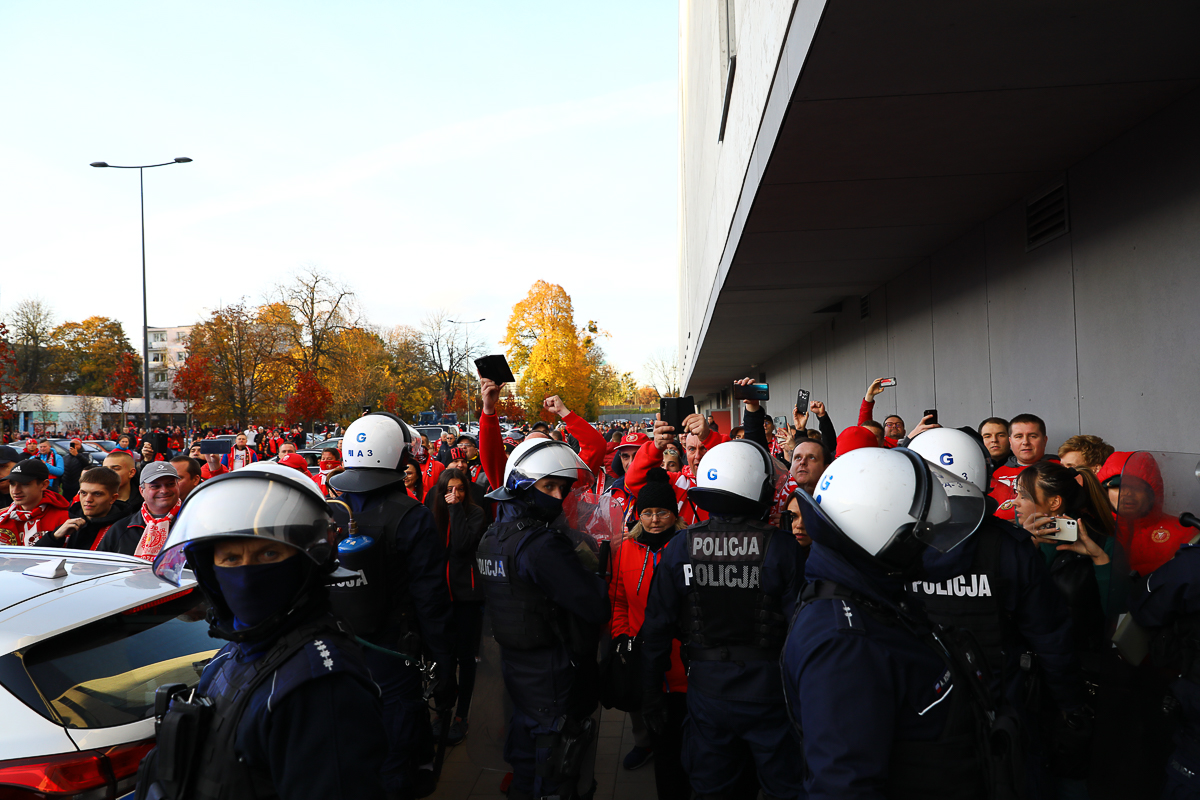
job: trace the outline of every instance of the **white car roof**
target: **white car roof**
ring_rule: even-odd
[[[154,576],[147,561],[126,555],[59,548],[0,546],[0,656],[60,633],[125,610],[159,600],[195,586],[195,581],[189,577],[179,588]],[[23,574],[26,569],[54,559],[65,559],[66,576],[58,578],[43,578]]]

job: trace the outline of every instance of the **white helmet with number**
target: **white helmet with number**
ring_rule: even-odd
[[[572,481],[590,480],[592,474],[590,469],[567,443],[545,438],[527,439],[514,448],[508,457],[504,475],[504,485],[486,495],[489,499],[508,500],[517,498],[541,478],[548,477],[568,478]]]
[[[337,491],[364,492],[402,481],[405,461],[413,459],[408,449],[417,436],[413,429],[396,416],[387,412],[374,412],[358,418],[348,427],[342,440],[342,454],[345,471],[332,477],[329,482]]]
[[[698,467],[696,477],[697,485],[688,489],[688,498],[708,513],[761,517],[769,508],[774,492],[774,471],[771,457],[767,450],[757,443],[747,439],[728,441],[714,447],[705,454]]]
[[[962,478],[975,486],[987,492],[990,482],[987,453],[981,439],[962,430],[950,428],[935,428],[921,433],[911,441],[909,448],[923,457],[926,461]]]
[[[806,529],[814,542],[837,551],[853,561],[868,561],[893,573],[902,573],[919,563],[926,545],[944,553],[960,544],[977,529],[987,508],[982,490],[904,448],[860,448],[836,459],[824,472],[811,498],[801,490],[793,493],[800,501]]]

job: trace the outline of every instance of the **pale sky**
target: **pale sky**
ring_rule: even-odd
[[[254,302],[300,267],[312,264],[352,285],[373,324],[417,324],[431,309],[447,308],[455,319],[488,319],[478,327],[491,343],[500,340],[511,308],[538,278],[562,284],[573,299],[578,325],[595,318],[613,336],[602,344],[615,366],[640,373],[650,351],[675,347],[677,307],[677,5],[659,0],[602,3],[530,2],[56,2],[0,1],[0,120],[0,315],[28,296],[50,303],[59,322],[99,314],[119,318],[140,352],[141,310],[138,171],[89,168],[90,161],[148,165],[187,155],[194,163],[146,170],[146,242],[151,326],[185,325],[244,295]]]

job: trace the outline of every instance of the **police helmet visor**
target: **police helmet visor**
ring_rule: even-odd
[[[502,500],[512,499],[529,488],[540,479],[547,477],[565,478],[573,482],[590,482],[593,474],[584,461],[566,444],[549,439],[536,441],[509,464],[505,485],[487,495],[489,499]]]
[[[155,575],[176,585],[182,581],[189,545],[210,544],[222,538],[266,538],[294,547],[320,565],[328,556],[331,518],[325,505],[313,492],[282,479],[238,480],[234,474],[227,479],[222,476],[192,492],[169,531],[167,541],[152,565]]]
[[[929,462],[923,462],[929,471],[931,479],[927,488],[929,499],[925,512],[914,530],[914,537],[942,553],[948,552],[962,543],[979,527],[986,513],[986,500],[982,490],[962,477]]]

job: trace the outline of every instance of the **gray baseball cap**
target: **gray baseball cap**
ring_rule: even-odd
[[[178,473],[171,463],[165,461],[159,462],[155,461],[148,464],[142,469],[139,481],[139,486],[145,486],[155,481],[164,477],[168,477],[178,480]]]

